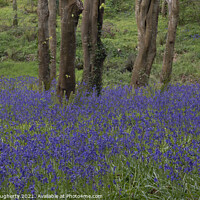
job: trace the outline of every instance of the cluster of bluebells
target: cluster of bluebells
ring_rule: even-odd
[[[39,183],[44,186],[52,185],[51,190],[59,190],[59,185],[67,181],[73,184],[78,180],[83,179],[87,185],[98,176],[99,178],[99,184],[102,188],[105,184],[100,178],[112,172],[112,158],[122,154],[127,160],[127,166],[133,165],[138,161],[147,165],[153,165],[158,167],[172,181],[179,181],[184,174],[194,173],[200,176],[200,89],[200,85],[178,85],[172,86],[166,91],[137,90],[133,93],[131,88],[117,86],[114,88],[107,88],[103,89],[101,97],[97,97],[95,93],[91,94],[83,93],[79,92],[72,103],[66,106],[59,105],[55,100],[55,89],[41,93],[36,90],[32,90],[31,85],[37,84],[37,80],[30,77],[20,77],[15,79],[0,78],[0,183],[0,191],[6,191],[7,186],[14,186],[15,190],[18,194],[25,192],[36,194]],[[96,190],[95,183],[93,189]]]
[[[192,37],[190,38],[193,38],[193,40],[198,39],[200,38],[200,35],[199,34],[195,34],[190,36]]]

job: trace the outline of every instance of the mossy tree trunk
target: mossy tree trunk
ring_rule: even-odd
[[[101,40],[101,34],[103,22],[103,16],[104,12],[105,0],[84,0],[84,7],[82,23],[82,42],[84,59],[83,80],[83,81],[86,85],[86,89],[90,90],[94,87],[95,87],[98,95],[100,94],[102,85],[102,77],[103,63],[106,57],[106,53],[103,44]]]
[[[48,7],[48,0],[38,0],[38,49],[39,69],[39,90],[42,91],[44,85],[44,89],[47,90],[50,88],[50,71],[49,66],[50,62],[49,47],[49,40],[48,21],[49,14]]]
[[[161,73],[160,78],[161,83],[166,84],[168,84],[169,83],[171,79],[172,67],[173,62],[174,50],[176,36],[176,32],[178,23],[179,13],[179,0],[168,0],[169,15],[168,30],[166,44],[166,46],[164,54],[162,69]]]
[[[82,0],[61,0],[62,7],[63,11],[62,13],[61,28],[61,39],[60,60],[60,67],[59,78],[57,88],[57,94],[61,102],[65,92],[65,94],[67,99],[69,99],[70,95],[70,94],[75,92],[75,67],[76,45],[76,29],[78,24],[79,16],[81,13],[83,9],[83,5],[81,1]]]
[[[51,53],[50,60],[50,79],[52,80],[56,78],[56,49],[57,45],[56,34],[56,0],[49,0],[49,37],[50,53]]]
[[[136,0],[135,9],[137,23],[138,31],[138,54],[136,58],[136,60],[134,64],[133,69],[131,81],[131,86],[135,86],[133,87],[136,88],[143,86],[147,86],[149,78],[150,75],[153,62],[156,55],[156,45],[157,29],[158,21],[159,9],[159,5],[160,1],[158,0]]]
[[[13,0],[13,9],[14,13],[13,26],[18,26],[18,22],[17,11],[17,0]]]

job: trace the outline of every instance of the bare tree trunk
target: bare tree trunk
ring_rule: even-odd
[[[69,99],[71,92],[75,93],[75,66],[76,44],[76,28],[78,24],[79,16],[83,9],[83,5],[81,1],[79,0],[61,0],[63,12],[62,12],[61,33],[61,40],[60,61],[60,67],[59,78],[57,88],[57,94],[61,102],[65,91],[66,98]]]
[[[98,95],[100,94],[102,82],[102,77],[103,63],[106,57],[106,53],[103,45],[101,41],[101,32],[103,23],[103,19],[105,0],[85,0],[84,3],[84,7],[82,23],[82,42],[84,58],[84,59],[83,82],[86,83],[86,86],[89,90],[95,87]]]
[[[165,84],[169,83],[171,79],[172,67],[174,52],[175,40],[179,14],[179,0],[169,0],[168,5],[170,12],[168,26],[168,31],[166,43],[166,47],[163,60],[162,73],[161,71],[160,81]]]
[[[162,8],[161,12],[163,17],[166,17],[167,15],[167,1],[165,0],[163,0],[162,4]]]
[[[46,89],[47,91],[50,87],[50,73],[49,66],[50,62],[49,47],[49,40],[48,21],[49,14],[48,7],[48,0],[38,0],[38,49],[39,69],[39,88],[41,92],[44,84],[45,91]]]
[[[50,79],[52,80],[56,78],[56,49],[57,45],[56,34],[56,0],[49,0],[49,37],[49,42],[51,55],[50,62]]]
[[[62,11],[62,0],[59,0],[59,14],[61,17]]]
[[[136,88],[143,86],[147,86],[149,78],[150,75],[153,62],[156,55],[156,47],[157,27],[158,23],[159,5],[159,0],[136,0],[136,7],[135,9],[137,22],[138,30],[138,42],[139,42],[138,46],[139,50],[138,53],[133,69],[131,82],[131,86],[135,86],[133,87]]]
[[[18,26],[18,22],[17,11],[17,0],[13,0],[13,9],[14,13],[13,26]]]

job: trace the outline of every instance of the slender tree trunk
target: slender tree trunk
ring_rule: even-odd
[[[13,0],[13,9],[14,13],[13,26],[18,26],[18,22],[17,11],[17,0]]]
[[[85,0],[84,3],[84,7],[82,23],[82,42],[84,58],[83,82],[86,84],[87,89],[91,90],[94,87],[96,87],[97,94],[99,95],[101,90],[102,81],[102,77],[103,63],[106,57],[106,53],[103,45],[101,41],[101,32],[103,23],[103,19],[105,0]]]
[[[163,17],[166,17],[167,15],[167,1],[165,0],[163,0],[162,4],[162,8],[161,12]]]
[[[79,16],[83,9],[83,5],[81,1],[79,0],[61,0],[63,12],[62,12],[61,33],[61,40],[60,61],[60,67],[59,78],[57,88],[57,94],[59,97],[61,102],[64,94],[65,93],[67,99],[69,99],[71,92],[75,93],[75,66],[76,44],[76,29],[78,24]]]
[[[38,0],[38,49],[39,69],[39,88],[41,92],[44,84],[45,91],[46,89],[47,91],[50,87],[50,71],[49,66],[50,62],[49,47],[49,40],[48,21],[49,14],[48,7],[48,0]]]
[[[59,14],[61,17],[62,11],[62,0],[59,0]]]
[[[168,6],[170,10],[169,20],[168,25],[168,31],[167,35],[166,46],[163,60],[163,64],[160,79],[161,83],[162,83],[166,84],[170,82],[171,78],[172,68],[174,52],[175,40],[179,14],[179,0],[169,0]]]
[[[135,86],[133,87],[136,88],[143,86],[147,86],[149,78],[150,75],[153,62],[156,55],[156,47],[157,27],[158,23],[159,5],[159,0],[136,0],[136,7],[135,9],[137,22],[138,30],[138,47],[139,49],[133,69],[131,82],[131,86]]]
[[[49,42],[51,55],[50,62],[50,79],[52,80],[56,78],[56,49],[57,45],[56,34],[56,0],[49,0]]]

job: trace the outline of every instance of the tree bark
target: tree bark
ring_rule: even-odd
[[[163,0],[162,4],[162,8],[161,12],[163,17],[166,17],[167,15],[167,1],[165,0]]]
[[[167,35],[166,46],[163,61],[162,69],[161,73],[160,78],[161,83],[166,84],[168,84],[169,83],[171,79],[172,67],[173,62],[174,50],[176,35],[177,26],[178,22],[179,12],[179,0],[169,0],[168,3],[168,5],[170,12],[168,26],[168,31]]]
[[[98,95],[100,94],[101,90],[102,81],[102,77],[103,63],[106,57],[106,53],[103,44],[101,40],[101,32],[103,23],[103,19],[105,0],[85,0],[84,3],[84,7],[82,23],[82,42],[84,59],[83,80],[83,81],[86,85],[87,89],[91,90],[94,86],[95,87]]]
[[[17,11],[17,0],[13,0],[13,9],[14,13],[13,26],[18,26],[18,22]]]
[[[62,11],[62,0],[59,0],[59,14],[61,17]]]
[[[49,14],[48,7],[48,0],[38,0],[38,49],[39,69],[39,90],[42,91],[44,84],[44,89],[47,90],[50,88],[50,71],[49,66],[50,62],[49,47],[49,40],[48,21]]]
[[[56,0],[49,0],[49,41],[51,57],[50,58],[50,79],[52,80],[56,78],[56,49],[57,45],[56,34]]]
[[[62,13],[61,32],[61,40],[60,61],[60,67],[59,78],[57,88],[57,94],[60,99],[60,103],[61,102],[65,92],[65,94],[67,99],[69,99],[71,92],[75,93],[75,67],[76,45],[76,29],[78,24],[79,16],[81,13],[83,9],[83,5],[81,1],[79,0],[61,0],[62,7],[63,11]]]
[[[136,88],[143,86],[147,86],[149,78],[150,75],[153,62],[156,55],[156,47],[157,27],[158,23],[159,7],[159,0],[136,0],[136,6],[135,10],[137,23],[138,31],[138,56],[137,54],[136,60],[134,64],[133,69],[131,81],[131,86],[135,86],[133,87]]]

